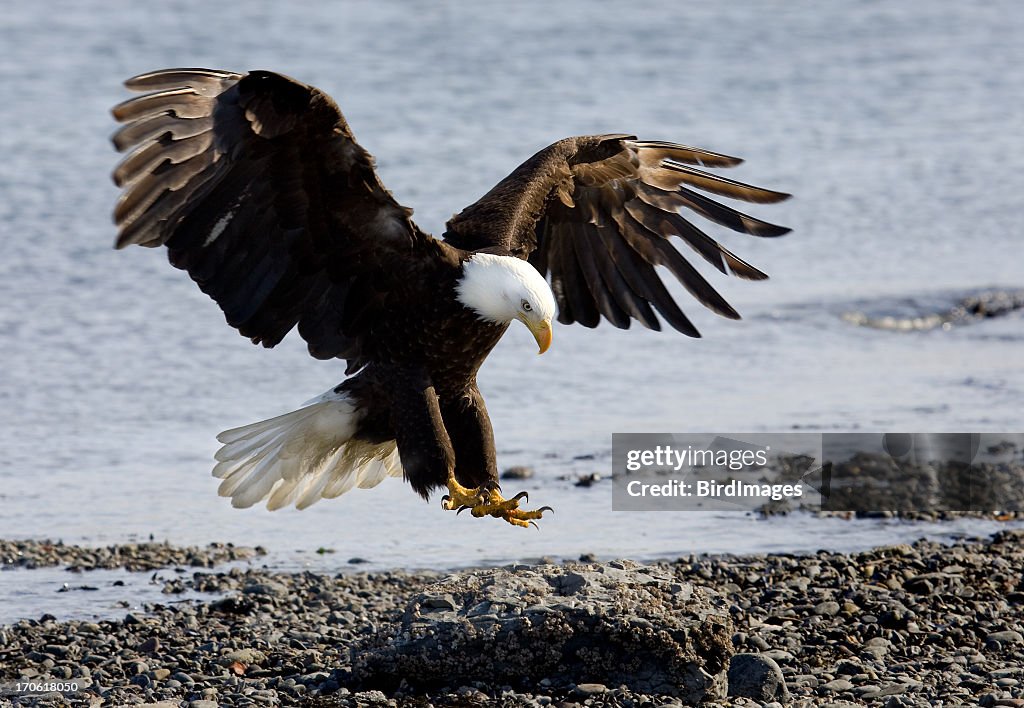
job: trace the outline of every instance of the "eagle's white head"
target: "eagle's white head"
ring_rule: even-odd
[[[516,319],[524,323],[534,335],[542,354],[550,346],[552,335],[552,323],[556,310],[556,304],[551,290],[546,281],[534,267],[522,259],[485,253],[475,253],[463,265],[463,274],[457,285],[457,296],[460,303],[472,310],[483,319],[498,324],[507,324]]]

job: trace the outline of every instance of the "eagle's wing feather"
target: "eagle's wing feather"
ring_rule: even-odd
[[[696,328],[677,306],[654,268],[664,265],[695,298],[718,314],[735,319],[739,315],[669,241],[675,235],[721,272],[752,280],[766,279],[766,275],[725,248],[680,214],[682,208],[730,229],[755,236],[775,237],[789,230],[743,214],[694,190],[754,203],[775,203],[790,196],[714,175],[698,167],[731,167],[742,162],[738,158],[668,142],[640,141],[626,134],[570,138],[554,144],[530,158],[480,200],[449,220],[444,240],[465,250],[493,250],[529,259],[543,274],[550,274],[561,322],[596,326],[602,316],[617,327],[628,328],[633,319],[652,329],[661,328],[655,310],[678,331],[699,337]]]
[[[410,262],[420,247],[436,243],[411,222],[411,211],[399,205],[379,181],[371,156],[356,142],[338,107],[322,91],[271,72],[238,73],[201,69],[171,69],[138,76],[126,82],[128,89],[150,92],[114,107],[113,114],[124,126],[112,137],[118,151],[131,151],[114,171],[114,182],[124,190],[113,215],[119,228],[118,245],[167,246],[171,263],[184,270],[221,306],[229,323],[254,342],[273,347],[296,325],[314,357],[346,357],[351,371],[363,364],[365,327],[390,279],[405,278],[400,264]]]

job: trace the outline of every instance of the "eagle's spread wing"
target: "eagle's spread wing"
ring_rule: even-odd
[[[640,141],[627,134],[566,138],[537,153],[480,199],[447,222],[446,242],[468,250],[493,250],[526,258],[550,278],[559,307],[559,321],[595,327],[603,316],[617,327],[628,328],[633,318],[653,329],[661,328],[652,306],[676,329],[693,337],[700,334],[675,303],[654,268],[665,265],[698,301],[725,317],[739,318],[736,312],[670,243],[670,236],[678,236],[718,270],[756,281],[768,276],[730,252],[678,213],[682,207],[730,229],[757,236],[780,236],[789,230],[755,219],[715,201],[695,190],[749,202],[766,203],[781,201],[790,195],[733,181],[693,167],[730,167],[741,163],[739,159],[691,147],[662,142]]]
[[[222,308],[229,323],[254,342],[274,347],[296,324],[315,358],[344,357],[354,370],[364,363],[364,332],[389,284],[386,279],[403,278],[399,264],[432,239],[420,232],[410,218],[411,211],[399,205],[379,181],[371,157],[355,140],[337,105],[324,93],[282,75],[261,71],[245,74],[199,69],[171,69],[138,76],[125,82],[128,89],[151,92],[114,107],[113,116],[125,125],[112,137],[118,151],[131,151],[114,172],[114,182],[124,190],[113,215],[119,228],[118,245],[167,246],[172,265],[185,270]]]

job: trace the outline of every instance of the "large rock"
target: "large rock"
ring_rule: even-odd
[[[708,591],[675,580],[667,568],[642,566],[625,560],[602,564],[524,566],[460,573],[433,585],[411,599],[396,635],[373,646],[360,647],[353,652],[353,683],[361,688],[393,689],[403,680],[416,689],[456,687],[482,680],[492,686],[534,687],[545,678],[553,685],[584,684],[625,685],[638,692],[675,695],[690,703],[725,697],[725,670],[732,652],[732,627],[723,600]]]

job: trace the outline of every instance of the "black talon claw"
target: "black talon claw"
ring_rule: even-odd
[[[529,499],[529,495],[526,491],[522,491],[514,496],[511,500],[516,501],[524,500],[528,503]]]
[[[464,511],[473,508],[466,505],[463,505],[459,507],[457,511],[457,515],[461,514]]]
[[[535,528],[539,531],[540,529],[539,525],[535,522],[531,520],[530,522],[529,520],[529,524]]]
[[[446,506],[447,502],[449,502],[451,498],[450,495],[446,494],[441,499],[441,504],[443,508],[447,509],[448,507]]]

